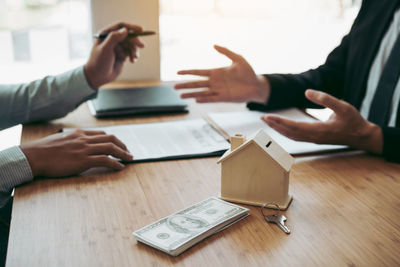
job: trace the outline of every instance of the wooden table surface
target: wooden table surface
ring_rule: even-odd
[[[91,170],[80,176],[71,178],[40,180],[18,187],[15,191],[7,261],[7,266],[162,266],[170,265],[183,266],[388,266],[400,266],[400,165],[386,162],[381,158],[359,152],[345,152],[296,158],[290,177],[290,191],[295,199],[285,214],[288,219],[287,224],[292,231],[290,235],[284,234],[277,226],[266,224],[257,207],[249,207],[252,215],[200,243],[177,257],[173,257],[135,241],[132,232],[152,222],[211,196],[218,196],[220,191],[220,166],[216,164],[217,158],[208,158],[132,164],[120,172],[112,172],[102,169]],[[36,139],[55,132],[62,127],[85,127],[199,118],[211,111],[228,111],[246,110],[243,104],[212,104],[196,105],[190,101],[190,113],[164,116],[97,120],[90,115],[86,103],[65,118],[48,123],[24,126],[22,142]]]

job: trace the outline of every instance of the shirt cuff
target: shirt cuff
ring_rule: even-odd
[[[34,177],[30,166],[28,161],[25,155],[18,146],[14,146],[5,150],[0,151],[0,191],[1,195],[10,194],[14,187],[21,184],[31,181]],[[0,207],[4,204],[2,196],[0,198]]]
[[[278,75],[272,75],[264,75],[270,84],[270,94],[267,102],[263,103],[251,102],[247,103],[247,107],[251,110],[267,111],[285,108],[288,104],[288,91],[281,87],[285,85],[283,78]]]
[[[383,137],[383,155],[388,161],[400,163],[400,154],[399,152],[400,148],[400,144],[399,140],[400,136],[400,128],[388,127],[382,127]]]
[[[97,90],[92,89],[89,84],[84,73],[84,65],[77,68],[62,74],[56,76],[57,81],[59,84],[63,84],[62,88],[65,89],[62,93],[65,97],[66,101],[72,104],[74,109],[82,103],[90,99],[95,97],[97,93]]]

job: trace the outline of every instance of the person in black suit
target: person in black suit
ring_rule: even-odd
[[[179,83],[175,85],[175,89],[196,88],[205,88],[204,90],[182,94],[181,98],[195,98],[197,103],[214,102],[248,102],[248,109],[268,110],[292,107],[304,108],[321,106],[331,108],[334,112],[328,121],[313,123],[296,122],[273,115],[268,115],[261,117],[265,122],[279,132],[295,140],[329,144],[340,144],[382,155],[389,160],[400,162],[400,116],[399,112],[400,86],[399,78],[400,70],[400,0],[364,0],[359,13],[349,33],[342,39],[341,44],[330,53],[325,63],[317,68],[298,74],[278,74],[256,75],[251,67],[243,57],[223,47],[215,46],[216,50],[232,60],[232,65],[225,68],[202,70],[184,70],[177,73],[183,75],[187,74],[203,76],[208,79],[198,81]]]

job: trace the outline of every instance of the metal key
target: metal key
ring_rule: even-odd
[[[280,214],[280,209],[278,205],[274,203],[267,203],[263,205],[260,210],[265,220],[269,223],[274,223],[278,225],[282,231],[284,231],[286,234],[290,234],[291,231],[290,230],[286,225],[285,227],[285,222],[287,219],[285,216]],[[276,208],[277,210],[278,211],[274,214],[272,214],[268,215],[264,214],[264,208],[270,208],[271,206]]]
[[[287,219],[284,215],[278,214],[272,214],[274,215],[269,215],[265,216],[265,220],[269,223],[274,223],[278,225],[282,231],[283,231],[287,234],[290,234],[291,231],[290,230],[286,225],[285,227],[285,222]]]

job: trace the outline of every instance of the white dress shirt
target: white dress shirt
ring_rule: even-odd
[[[378,85],[379,80],[385,65],[396,41],[400,33],[400,9],[395,12],[393,20],[389,28],[384,36],[380,45],[379,50],[375,58],[370,70],[367,85],[366,93],[361,107],[360,112],[364,119],[368,119],[369,114],[371,105]],[[398,80],[393,96],[391,106],[389,121],[388,127],[395,127],[398,108],[399,108],[400,96],[400,80]]]

